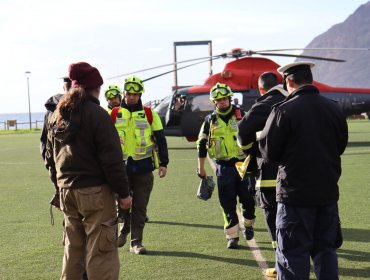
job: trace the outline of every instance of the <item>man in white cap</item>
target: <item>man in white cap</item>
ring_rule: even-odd
[[[342,239],[337,202],[339,198],[338,182],[341,172],[341,161],[340,156],[345,150],[348,139],[348,130],[345,117],[335,102],[322,96],[317,88],[312,85],[313,81],[311,69],[315,64],[311,62],[296,62],[277,69],[283,76],[283,83],[289,94],[288,98],[275,106],[267,121],[261,135],[259,145],[262,156],[268,162],[274,162],[280,164],[277,179],[276,199],[278,203],[276,223],[276,234],[277,242],[276,257],[277,261],[276,266],[278,279],[309,279],[311,257],[314,264],[314,271],[318,279],[338,279],[338,263],[336,251],[342,244]]]
[[[258,141],[257,136],[261,133],[272,110],[273,105],[283,101],[288,95],[288,93],[279,82],[278,76],[272,72],[263,72],[258,79],[258,87],[261,97],[258,98],[255,103],[238,124],[238,143],[245,153],[253,155],[257,162],[258,169],[256,179],[256,193],[255,197],[257,206],[263,209],[265,220],[270,237],[273,249],[276,250],[276,224],[275,226],[277,208],[276,195],[276,180],[278,169],[277,163],[265,162],[258,150]],[[276,278],[276,267],[266,269],[265,276]],[[249,147],[246,149],[243,147]]]

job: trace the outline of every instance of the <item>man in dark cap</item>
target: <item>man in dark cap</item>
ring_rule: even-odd
[[[262,157],[258,150],[257,134],[261,133],[272,110],[272,106],[284,100],[288,94],[279,83],[277,75],[272,72],[263,72],[258,79],[258,86],[261,96],[238,124],[238,143],[245,153],[255,155],[257,162],[258,170],[256,184],[256,198],[257,206],[263,209],[268,231],[270,235],[272,243],[272,248],[276,250],[276,228],[275,224],[277,207],[276,198],[276,180],[278,167],[276,163],[266,163]],[[276,277],[276,272],[275,268],[270,268],[265,271],[266,276],[271,277]],[[246,150],[244,147],[250,147]]]
[[[103,80],[98,70],[84,61],[69,65],[69,77],[72,82],[72,88],[59,102],[55,111],[48,121],[48,132],[45,159],[51,180],[56,187],[60,189],[60,207],[64,215],[64,255],[61,279],[81,279],[85,270],[89,279],[118,279],[120,267],[117,246],[118,235],[115,193],[119,196],[118,202],[123,209],[131,208],[131,198],[129,194],[129,185],[124,165],[120,142],[117,132],[109,116],[104,109],[100,107],[98,98]]]
[[[40,152],[43,159],[44,161],[45,159],[46,144],[47,138],[47,123],[50,115],[54,112],[59,101],[64,95],[64,94],[68,92],[71,87],[71,80],[67,76],[63,77],[62,76],[63,82],[63,93],[61,93],[51,96],[45,103],[46,112],[44,118],[44,123],[43,128],[40,139]]]
[[[311,257],[314,264],[314,271],[318,279],[338,279],[338,264],[336,250],[342,243],[342,239],[337,202],[339,198],[338,182],[341,172],[341,160],[340,156],[345,150],[348,139],[348,132],[346,120],[338,105],[333,101],[322,96],[319,91],[313,84],[311,68],[315,65],[310,62],[296,62],[277,69],[283,76],[284,86],[289,93],[288,98],[275,106],[267,121],[261,135],[259,145],[261,153],[266,162],[276,162],[279,166],[277,181],[276,197],[278,202],[276,223],[277,247],[276,251],[278,279],[309,279]]]
[[[47,128],[48,120],[55,110],[57,105],[62,97],[68,92],[71,87],[71,80],[67,76],[63,77],[62,76],[63,82],[63,93],[60,93],[52,96],[46,101],[45,106],[46,110],[47,110],[44,116],[44,122],[43,127],[40,138],[40,152],[43,160],[45,161],[45,157],[47,137],[47,133],[48,129]],[[59,199],[59,188],[55,187],[55,193],[50,202],[51,205],[57,208],[60,208]],[[52,225],[54,220],[53,217],[52,212],[49,213],[51,213],[51,217],[52,223]]]

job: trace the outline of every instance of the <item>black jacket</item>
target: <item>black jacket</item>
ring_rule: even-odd
[[[326,205],[337,202],[339,197],[338,181],[341,174],[341,160],[340,156],[345,150],[348,139],[348,130],[346,120],[342,112],[335,102],[322,96],[316,87],[309,85],[302,87],[291,93],[285,101],[276,105],[269,117],[260,139],[259,145],[263,158],[269,162],[274,162],[279,164],[277,188],[277,202],[304,207]]]
[[[256,141],[256,133],[262,131],[270,114],[272,110],[272,106],[282,101],[286,98],[287,92],[279,85],[271,89],[264,95],[258,98],[255,103],[238,124],[238,138],[239,142],[242,146],[246,146]],[[252,149],[252,156],[253,152],[257,160],[258,174],[257,180],[271,180],[275,180],[277,176],[278,166],[276,163],[267,163],[262,157],[258,150],[258,146],[254,149]],[[250,151],[246,151],[247,153]]]
[[[43,159],[44,161],[45,159],[46,146],[47,138],[47,125],[49,118],[55,110],[57,105],[62,97],[65,95],[63,94],[57,94],[53,96],[52,96],[46,101],[45,106],[47,110],[44,117],[44,123],[40,138],[40,152]]]

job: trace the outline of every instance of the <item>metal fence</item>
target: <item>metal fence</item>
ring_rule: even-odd
[[[1,122],[0,123],[0,129],[3,130],[13,130],[26,129],[30,129],[30,122],[19,122],[16,120],[5,120]],[[43,120],[37,120],[33,122],[31,122],[31,125],[32,129],[42,129],[44,122]]]

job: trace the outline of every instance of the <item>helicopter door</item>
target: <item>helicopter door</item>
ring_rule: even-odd
[[[172,97],[170,105],[166,115],[166,126],[168,127],[179,126],[181,122],[182,116],[185,108],[186,102],[186,95],[182,94],[175,93]]]
[[[187,105],[186,103],[187,110],[183,114],[181,122],[181,130],[183,135],[187,137],[197,137],[202,124],[206,116],[211,113],[214,109],[214,105],[209,99],[209,95],[208,91],[203,93],[193,94],[187,96]]]

